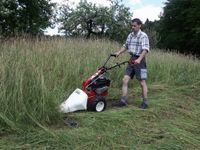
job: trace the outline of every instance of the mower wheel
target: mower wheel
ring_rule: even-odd
[[[90,107],[89,105],[89,110],[96,111],[96,112],[100,112],[104,110],[105,110],[106,106],[107,105],[104,97],[100,96],[95,96],[93,101],[91,105]]]

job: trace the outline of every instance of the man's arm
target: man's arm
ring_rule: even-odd
[[[121,54],[127,50],[123,45],[119,51],[115,53],[117,57]]]
[[[142,40],[142,52],[139,57],[139,58],[135,60],[136,65],[137,64],[140,64],[141,61],[149,51],[149,40],[147,35],[143,37]]]
[[[131,34],[129,34],[127,38],[125,43],[118,52],[115,53],[117,57],[128,49],[129,41],[130,43]]]
[[[148,52],[148,50],[143,50],[138,59],[135,60],[135,64],[140,64],[141,61],[145,56]]]

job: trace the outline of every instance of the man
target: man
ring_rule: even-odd
[[[116,103],[112,105],[116,106],[121,107],[126,105],[126,97],[128,93],[128,84],[129,80],[133,78],[134,74],[139,82],[142,90],[142,96],[143,100],[140,106],[139,107],[143,109],[145,109],[148,107],[147,96],[147,85],[145,80],[147,79],[147,70],[146,65],[145,56],[149,51],[149,40],[147,34],[141,31],[141,27],[142,23],[140,19],[136,18],[134,19],[133,19],[131,24],[132,26],[132,33],[129,34],[125,43],[121,49],[117,52],[115,53],[117,57],[118,56],[124,52],[127,51],[131,56],[129,63],[125,71],[123,79],[122,94],[119,101]]]

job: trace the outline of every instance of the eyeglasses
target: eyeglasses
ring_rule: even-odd
[[[133,27],[137,27],[137,25],[132,25],[134,24],[130,25]]]

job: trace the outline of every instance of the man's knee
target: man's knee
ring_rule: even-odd
[[[145,80],[141,80],[140,83],[140,84],[142,87],[147,86],[146,83],[146,81]]]
[[[123,84],[128,84],[130,77],[128,76],[124,76],[123,80]]]

